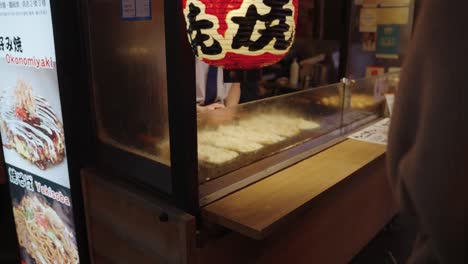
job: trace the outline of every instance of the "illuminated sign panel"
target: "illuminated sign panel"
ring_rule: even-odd
[[[7,175],[10,185],[10,189],[22,263],[79,263],[78,251],[73,214],[70,187],[70,181],[57,73],[50,0],[0,0],[0,129]]]

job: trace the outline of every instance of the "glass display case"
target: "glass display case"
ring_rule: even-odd
[[[347,134],[386,115],[385,93],[394,91],[400,78],[398,72],[357,80],[343,80],[343,82],[252,102],[229,108],[198,114],[198,162],[201,204],[204,204],[270,175],[345,139]]]
[[[390,91],[389,82],[396,73],[390,74],[354,80],[348,80],[347,85],[347,92],[345,95],[343,109],[343,117],[342,126],[345,127],[356,122],[373,116],[374,115],[378,115],[384,112],[385,108],[383,108],[385,99],[385,93]]]
[[[265,158],[327,134],[340,128],[342,97],[343,84],[339,83],[331,85],[270,98],[243,104],[237,106],[199,114],[198,119],[198,149],[199,179],[201,183],[206,182]],[[322,103],[322,99],[326,97],[338,98],[337,107],[328,107]]]

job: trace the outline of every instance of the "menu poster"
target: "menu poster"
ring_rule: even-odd
[[[147,20],[151,20],[152,18],[152,14],[151,9],[152,5],[151,0],[121,0],[121,16],[124,21]]]
[[[386,94],[385,97],[386,98],[387,108],[389,112],[389,115],[392,116],[394,103],[395,97],[395,95],[393,94]]]
[[[400,67],[389,67],[388,70],[389,73],[401,72],[402,68]]]
[[[400,50],[400,25],[379,25],[377,32],[376,55],[377,58],[392,59],[398,59]]]
[[[389,82],[387,78],[376,78],[374,88],[374,97],[376,101],[379,101],[385,99],[385,94],[388,92],[389,88]]]
[[[395,7],[393,8],[378,8],[377,11],[377,24],[380,25],[387,25],[391,24],[398,25],[406,25],[409,23],[410,15],[410,9],[407,7]]]
[[[366,78],[369,77],[377,76],[385,73],[385,68],[380,66],[367,66],[366,69]]]
[[[12,197],[13,209],[19,243],[21,247],[21,258],[23,263],[78,263],[79,261],[76,239],[74,232],[73,214],[71,206],[70,190],[64,187],[13,166],[8,166],[7,171],[10,182],[10,192]]]
[[[376,32],[362,32],[361,34],[362,50],[366,52],[374,52],[376,49],[376,38],[377,40]]]
[[[22,263],[79,263],[78,251],[74,226],[69,174],[65,143],[65,138],[59,92],[50,2],[49,0],[0,0],[0,64],[0,131],[7,176],[9,182]]]
[[[360,12],[360,16],[359,31],[362,32],[376,32],[377,30],[377,23],[378,19],[377,12],[378,9],[374,8],[362,8]]]
[[[349,136],[348,138],[361,141],[378,144],[385,145],[387,145],[388,139],[388,135],[390,124],[390,118],[386,118],[368,127]]]

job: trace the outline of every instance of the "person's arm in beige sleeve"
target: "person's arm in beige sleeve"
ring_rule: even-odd
[[[233,83],[231,89],[230,88],[227,96],[225,99],[225,106],[227,107],[231,107],[239,104],[241,93],[240,83]]]
[[[468,148],[467,138],[468,134],[467,124],[468,102],[467,94],[468,84],[467,80],[468,72],[468,35],[466,31],[466,13],[468,9],[468,1],[458,1],[425,0],[422,4],[411,45],[401,79],[401,87],[397,95],[390,133],[388,150],[389,172],[392,185],[400,200],[403,210],[414,216],[421,235],[425,237],[425,244],[415,249],[411,263],[427,263],[432,257],[443,263],[468,263],[468,156],[466,152]]]

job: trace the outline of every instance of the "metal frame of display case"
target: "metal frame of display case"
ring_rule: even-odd
[[[102,171],[110,171],[113,177],[118,177],[149,191],[191,214],[197,215],[199,211],[198,194],[197,168],[196,133],[196,116],[195,93],[195,59],[187,39],[185,25],[182,14],[182,1],[164,0],[159,0],[164,2],[164,9],[160,10],[164,18],[165,29],[167,94],[170,147],[170,166],[156,161],[144,156],[135,154],[102,142],[98,139],[95,147],[97,166]],[[90,43],[92,39],[91,32],[92,25],[90,20],[89,7],[88,1],[82,1],[82,16],[84,20],[85,35],[90,38],[85,40],[88,45],[89,75],[91,89],[94,85],[93,52]],[[99,127],[98,121],[94,118],[96,126],[96,136],[98,135]],[[127,23],[145,23],[136,21]],[[165,14],[181,14],[179,15],[163,15]],[[157,16],[161,14],[151,14]]]
[[[194,215],[199,214],[197,139],[196,135],[197,127],[196,99],[195,78],[195,58],[187,38],[186,31],[185,22],[182,15],[182,1],[165,0],[165,14],[180,14],[172,16],[165,15],[166,29],[166,43],[167,77],[169,116],[170,146],[171,152],[171,168],[173,184],[173,192],[177,206]]]

